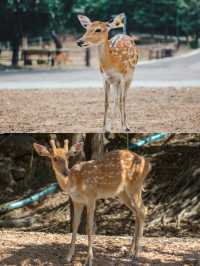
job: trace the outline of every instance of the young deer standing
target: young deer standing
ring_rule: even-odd
[[[68,140],[65,140],[64,148],[56,148],[55,141],[50,140],[51,149],[48,149],[44,146],[35,143],[33,144],[36,151],[40,156],[46,156],[50,158],[57,180],[61,189],[69,194],[72,199],[74,208],[73,231],[70,250],[67,257],[67,261],[70,262],[75,251],[75,245],[77,230],[79,226],[81,214],[84,206],[87,206],[88,238],[89,247],[87,260],[91,266],[93,257],[92,242],[93,224],[96,200],[111,197],[117,197],[130,209],[136,213],[135,232],[135,237],[132,241],[130,252],[136,256],[138,255],[139,241],[143,234],[143,228],[145,213],[145,209],[141,197],[144,179],[150,171],[151,167],[149,161],[138,155],[127,150],[117,150],[105,154],[103,159],[78,163],[70,169],[68,167],[68,163],[69,157],[74,155],[81,151],[81,144],[74,144],[69,151],[68,148]]]
[[[116,115],[117,107],[118,107],[120,111],[121,123],[122,128],[126,131],[130,131],[126,120],[126,103],[127,91],[130,86],[132,79],[135,66],[138,60],[138,52],[133,39],[129,36],[125,34],[118,34],[114,36],[110,41],[108,38],[108,34],[110,30],[117,27],[121,27],[123,25],[122,21],[124,17],[124,14],[121,14],[116,17],[112,23],[97,21],[91,22],[89,18],[85,16],[79,15],[78,18],[82,26],[86,28],[86,32],[83,37],[78,40],[77,44],[82,47],[89,47],[94,45],[98,45],[100,65],[100,70],[103,76],[104,81],[105,97],[104,129],[107,131],[111,131],[111,124],[108,120],[109,97],[110,91],[110,87],[112,86],[114,91],[113,100],[114,102],[112,114],[112,118]]]

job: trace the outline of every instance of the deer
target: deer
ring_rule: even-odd
[[[125,14],[118,14],[112,22],[92,21],[86,16],[82,15],[78,15],[78,18],[82,26],[86,29],[86,33],[81,38],[77,40],[77,45],[86,48],[93,46],[98,46],[98,54],[100,65],[100,71],[103,77],[105,95],[104,108],[104,119],[103,126],[105,132],[110,132],[112,129],[111,121],[108,121],[109,99],[111,86],[113,90],[112,101],[113,99],[112,120],[116,115],[119,109],[120,113],[121,128],[126,132],[130,131],[127,121],[126,114],[126,105],[127,93],[132,81],[133,75],[138,59],[138,50],[136,47],[134,39],[126,34],[117,34],[109,40],[109,31],[115,28],[122,27]]]
[[[68,263],[71,261],[75,253],[75,245],[77,232],[80,222],[82,212],[85,205],[87,209],[88,252],[86,261],[88,265],[92,266],[93,256],[92,240],[93,230],[93,224],[96,202],[98,199],[113,198],[117,197],[124,204],[133,212],[136,214],[135,229],[135,237],[133,237],[130,248],[130,255],[137,259],[139,248],[139,243],[143,235],[143,231],[145,215],[147,211],[142,200],[142,193],[144,180],[152,168],[149,160],[130,151],[126,150],[115,150],[110,152],[106,152],[102,158],[98,160],[84,161],[77,163],[69,169],[69,158],[77,155],[83,148],[83,144],[79,143],[73,144],[69,150],[69,140],[64,140],[64,147],[62,148],[56,146],[55,140],[50,140],[50,148],[36,143],[32,145],[39,156],[45,156],[49,158],[58,183],[61,189],[71,197],[73,204],[74,211],[73,224],[73,229],[70,247],[66,258]]]

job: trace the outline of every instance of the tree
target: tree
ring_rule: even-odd
[[[63,30],[65,24],[68,17],[68,12],[71,10],[74,0],[67,1],[61,0],[2,0],[0,3],[0,42],[9,41],[13,50],[12,63],[15,67],[18,63],[19,49],[23,36],[27,36],[31,37],[36,36],[43,34],[48,34],[54,29],[59,29],[59,31]]]
[[[178,10],[180,22],[180,26],[181,30],[186,36],[190,35],[194,37],[194,47],[197,47],[200,35],[200,2],[197,0],[178,0]]]

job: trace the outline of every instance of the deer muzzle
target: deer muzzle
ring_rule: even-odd
[[[82,39],[78,39],[80,40],[77,40],[77,45],[81,47],[84,45],[84,41]]]
[[[62,172],[63,176],[68,176],[68,170],[66,169],[64,169],[63,174]]]

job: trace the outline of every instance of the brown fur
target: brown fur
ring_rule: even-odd
[[[97,21],[91,22],[89,18],[85,16],[80,15],[78,17],[83,27],[86,28],[86,32],[81,39],[80,38],[77,42],[78,45],[84,47],[89,47],[94,45],[98,45],[99,52],[100,70],[104,78],[105,100],[104,125],[104,129],[107,131],[111,131],[111,124],[108,123],[109,95],[111,86],[114,88],[113,101],[114,102],[112,116],[116,116],[117,106],[120,112],[121,126],[126,131],[130,131],[126,119],[126,104],[127,92],[132,80],[134,69],[138,61],[138,51],[135,44],[134,39],[129,36],[124,34],[114,36],[110,41],[108,38],[109,29],[114,28],[118,25],[122,26],[122,18],[123,18],[122,14],[116,17],[112,23]]]
[[[107,24],[106,22],[94,21],[96,22],[92,22],[92,24],[88,26],[87,32],[85,34],[81,39],[87,43],[96,44],[97,44],[101,41],[104,45],[105,49],[105,53],[103,57],[101,58],[100,59],[100,66],[101,72],[107,71],[109,69],[114,67],[119,73],[126,74],[128,73],[130,69],[134,68],[137,63],[138,59],[138,51],[135,44],[134,40],[129,36],[128,35],[124,35],[122,39],[121,39],[116,43],[115,47],[112,47],[112,44],[110,40],[108,40],[108,33],[109,29]],[[97,29],[101,29],[101,32],[96,33],[95,30]]]
[[[131,251],[136,256],[138,255],[139,241],[143,233],[143,226],[145,214],[146,211],[141,197],[144,180],[151,168],[149,161],[140,156],[135,153],[125,150],[118,150],[107,153],[105,155],[101,160],[96,160],[78,163],[69,170],[68,167],[68,160],[71,155],[79,149],[80,151],[80,146],[74,146],[68,151],[68,142],[67,140],[64,148],[56,148],[55,142],[51,141],[52,150],[48,151],[46,147],[35,143],[34,147],[37,153],[41,156],[46,156],[50,158],[56,175],[56,178],[61,188],[69,194],[73,200],[74,208],[73,234],[72,236],[71,247],[66,261],[70,261],[75,251],[76,234],[84,204],[87,206],[88,220],[88,238],[89,244],[88,257],[89,265],[92,265],[93,254],[92,247],[92,240],[93,224],[95,205],[97,199],[117,196],[127,207],[136,212],[136,233],[131,245]],[[66,171],[67,175],[64,174]]]

